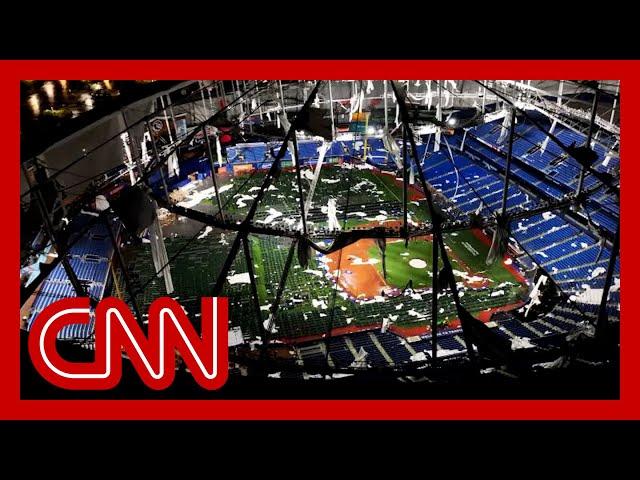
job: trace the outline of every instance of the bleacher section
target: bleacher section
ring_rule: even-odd
[[[581,168],[577,161],[569,156],[544,133],[529,122],[523,121],[516,125],[514,142],[512,171],[514,178],[520,180],[524,186],[544,197],[558,199],[577,190]],[[499,142],[503,128],[499,121],[471,128],[468,132],[465,147],[472,154],[478,156],[500,170],[504,170],[507,141]],[[593,223],[612,232],[616,229],[619,207],[617,202],[607,191],[601,190],[586,205]],[[616,175],[619,167],[619,155],[594,140],[591,145],[599,157],[594,165],[594,169]],[[566,146],[572,145],[581,146],[586,142],[586,136],[557,123],[552,133]],[[584,179],[584,190],[600,185],[599,181],[587,172]],[[548,121],[541,117],[539,121],[551,127]],[[608,138],[605,143],[615,145]]]
[[[328,366],[340,369],[387,368],[402,366],[410,362],[429,362],[431,355],[431,335],[427,334],[420,336],[405,338],[390,332],[383,333],[379,330],[369,330],[297,346],[297,352],[307,368],[320,368]],[[512,342],[513,348],[519,348],[524,339],[528,346],[546,349],[561,346],[566,335],[585,323],[583,313],[572,305],[563,303],[557,306],[542,318],[529,322],[522,322],[514,318],[499,320],[492,330],[504,338]],[[443,332],[438,334],[438,358],[447,359],[465,354],[466,350],[460,329]],[[367,353],[360,362],[355,362],[355,355],[359,355],[363,352]]]
[[[266,143],[260,142],[237,144],[227,148],[227,157],[228,167],[232,172],[232,165],[252,164],[256,169],[269,169],[275,156],[271,153],[277,154],[281,148],[282,142],[272,142]],[[322,144],[322,141],[312,140],[298,140],[298,154],[302,163],[307,164],[318,158],[318,150]],[[291,151],[287,149],[283,158],[283,163],[291,162],[292,158]],[[327,153],[327,157],[336,156],[339,151],[336,144],[336,148],[331,148]]]
[[[512,235],[519,243],[521,247],[530,254],[537,264],[541,266],[548,272],[559,287],[570,295],[579,295],[586,290],[596,291],[603,288],[604,279],[610,255],[610,250],[588,234],[559,217],[549,214],[542,214],[512,224]],[[618,258],[616,262],[615,277],[619,283],[620,263]],[[615,313],[616,318],[620,313]]]
[[[392,170],[396,168],[395,163],[384,148],[382,139],[374,137],[361,138],[363,139],[351,140],[336,140],[332,142],[325,156],[327,162],[342,160],[348,161],[353,157],[362,158],[366,143],[367,154],[366,161],[375,167],[385,170]],[[227,148],[227,159],[229,172],[233,170],[233,165],[251,164],[256,169],[269,169],[274,157],[272,153],[276,155],[281,147],[281,142],[274,142],[264,143],[263,142],[238,144]],[[319,156],[318,151],[322,145],[322,141],[316,140],[298,140],[298,153],[302,164],[314,165]],[[285,165],[293,159],[288,148],[282,160]],[[421,144],[416,147],[420,158],[425,154],[426,145]]]
[[[87,231],[71,248],[69,254],[69,262],[76,275],[82,284],[86,286],[89,296],[98,301],[103,298],[108,281],[109,271],[113,250],[106,226],[102,224],[96,224]],[[35,317],[50,304],[64,298],[75,297],[76,293],[61,263],[59,263],[42,283],[32,306],[31,315],[28,320],[27,329],[30,329]],[[58,339],[82,339],[87,338],[93,333],[93,316],[88,324],[73,324],[65,326],[58,334]],[[86,223],[87,219],[80,216],[77,223],[74,227],[78,232]]]
[[[430,184],[455,204],[457,208],[468,214],[479,210],[482,215],[489,216],[501,207],[503,184],[503,180],[497,173],[484,166],[473,161],[467,155],[453,154],[453,162],[449,157],[448,153],[440,151],[429,155],[424,164],[425,178]],[[508,192],[507,207],[509,211],[531,208],[536,205],[536,200],[515,185],[511,185]]]
[[[594,297],[603,286],[610,252],[593,234],[567,219],[546,213],[511,224],[512,235],[535,262],[546,270],[562,290],[576,297],[586,311],[595,315],[598,306]],[[474,160],[465,159],[464,155],[455,155],[459,176],[464,176],[477,192],[456,185],[455,172],[451,163],[435,154],[430,157],[426,171],[430,182],[452,200],[462,210],[468,213],[483,207],[476,193],[494,210],[500,205],[503,180],[492,170],[504,171],[507,142],[500,121],[474,127],[469,131],[465,143],[465,154]],[[559,199],[576,189],[581,167],[552,141],[546,141],[547,136],[528,122],[517,123],[513,151],[514,157],[512,168],[514,182],[537,194],[543,199]],[[592,222],[610,231],[615,232],[619,215],[619,202],[602,190],[587,205]],[[594,142],[593,147],[598,154],[597,169],[613,173],[620,160],[599,144]],[[508,205],[512,208],[530,208],[537,202],[514,184],[509,189]],[[557,124],[553,132],[565,145],[584,144],[585,136]],[[611,315],[619,318],[619,311],[612,296],[618,295],[617,286],[610,295]],[[599,184],[590,174],[585,179],[585,188]],[[616,263],[615,277],[619,283],[619,258]],[[483,215],[490,214],[485,207],[481,209]]]

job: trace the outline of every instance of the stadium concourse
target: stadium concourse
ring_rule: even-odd
[[[610,365],[618,354],[593,353],[592,344],[614,343],[620,319],[618,82],[538,81],[424,81],[294,81],[200,82],[191,97],[176,103],[169,91],[138,124],[119,137],[121,164],[99,171],[87,185],[59,175],[44,162],[28,161],[22,165],[30,185],[54,185],[48,209],[65,212],[36,232],[23,259],[23,327],[28,331],[34,318],[52,301],[84,293],[97,300],[110,294],[128,301],[143,324],[149,304],[160,295],[178,299],[197,324],[201,296],[228,296],[230,301],[229,340],[232,374],[329,381],[369,371],[392,372],[399,377],[442,378],[442,371],[460,366],[488,374],[500,372],[516,377],[544,368],[570,368],[573,360]],[[58,339],[92,348],[92,324],[64,328]],[[152,205],[149,220],[130,212],[143,209],[133,190]],[[28,190],[23,199],[45,202]]]

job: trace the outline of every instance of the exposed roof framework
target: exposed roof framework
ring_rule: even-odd
[[[443,284],[453,297],[457,314],[460,319],[470,362],[476,362],[478,352],[506,363],[512,361],[509,346],[469,313],[461,303],[448,254],[443,241],[443,233],[479,227],[495,230],[494,243],[508,242],[510,222],[556,210],[583,209],[590,196],[604,189],[619,199],[619,180],[593,167],[595,153],[590,143],[597,129],[614,136],[620,134],[612,113],[609,122],[599,111],[599,101],[604,95],[613,99],[613,111],[618,103],[618,86],[576,82],[573,88],[593,91],[590,111],[586,114],[581,110],[561,104],[564,98],[570,99],[566,92],[555,92],[556,104],[549,100],[553,93],[520,81],[474,81],[483,95],[482,110],[489,97],[501,102],[506,115],[510,115],[509,140],[501,209],[492,215],[462,220],[449,217],[434,194],[436,190],[426,180],[416,146],[415,132],[417,125],[411,114],[416,102],[432,101],[431,80],[428,91],[410,93],[410,82],[384,81],[385,120],[389,98],[397,105],[398,117],[396,131],[402,132],[402,153],[403,185],[406,190],[411,164],[415,167],[430,221],[413,227],[408,224],[406,195],[403,207],[403,224],[400,229],[383,227],[316,232],[307,226],[296,132],[303,129],[305,119],[312,107],[327,101],[332,105],[339,100],[320,95],[321,87],[327,87],[331,96],[331,81],[300,82],[298,90],[306,93],[303,102],[285,106],[282,81],[253,81],[253,85],[237,89],[233,98],[169,145],[159,145],[152,140],[153,156],[144,166],[142,152],[137,152],[132,163],[135,167],[133,186],[146,187],[158,205],[172,212],[218,229],[237,233],[212,290],[203,294],[218,296],[236,257],[242,251],[247,261],[258,329],[262,332],[263,346],[268,347],[271,326],[275,321],[284,287],[296,251],[312,248],[324,254],[337,251],[361,239],[412,238],[429,234],[433,236],[433,285]],[[295,112],[263,181],[244,218],[235,218],[225,213],[215,179],[214,154],[207,132],[221,117],[240,107],[241,113],[234,122],[240,124],[257,115],[276,114],[281,111]],[[575,192],[555,201],[543,202],[535,208],[522,211],[507,211],[506,204],[510,173],[516,114],[523,116],[581,166],[581,179]],[[180,147],[189,144],[201,131],[204,136],[211,166],[218,213],[210,214],[175,204],[171,199],[165,182],[164,195],[153,193],[148,181],[158,172],[164,182],[170,160]],[[248,241],[249,234],[286,237],[292,240],[273,304],[270,308],[266,328],[262,318]],[[253,222],[256,212],[270,186],[278,178],[286,152],[292,153],[299,193],[299,215],[301,220],[299,228],[283,229]],[[530,112],[536,109],[554,119],[562,117],[587,126],[587,143],[583,146],[567,145],[537,121]],[[92,186],[65,207],[68,212],[78,211],[93,202],[97,194],[106,193],[121,177],[104,178],[108,171],[100,171],[91,179],[82,179],[82,184],[93,179]],[[611,250],[603,296],[597,318],[597,333],[600,337],[607,327],[606,302],[619,249],[619,220],[615,234],[606,238]],[[87,157],[89,152],[49,175],[47,181],[33,185],[21,196],[25,199],[34,193],[39,200],[40,190]],[[436,87],[448,90],[450,96],[479,100],[477,95],[438,80]],[[149,121],[160,113],[172,111],[169,103],[120,132],[131,134],[132,128],[143,125],[150,131]],[[225,92],[224,85],[214,82],[193,92],[190,99],[198,102],[198,95],[207,110],[204,92],[214,90]],[[65,260],[67,251],[82,235],[77,235],[64,244],[56,244],[59,255],[50,268]],[[437,338],[438,295],[431,295],[432,334]],[[135,291],[128,278],[126,265],[121,261],[131,300],[141,320]],[[57,243],[50,218],[55,211],[41,210],[52,242]],[[45,269],[23,294],[23,300],[31,294],[50,269]],[[88,225],[107,220],[115,214],[106,209]],[[582,180],[587,173],[599,181],[596,186],[586,188]],[[445,126],[441,114],[430,123],[439,131]],[[437,348],[434,340],[431,356],[432,366],[437,364]],[[70,266],[69,279],[83,292]],[[441,271],[437,268],[439,256],[445,265]],[[361,81],[358,90],[363,96],[366,89]],[[333,240],[328,247],[317,240]],[[115,251],[120,252],[116,239],[112,238]]]

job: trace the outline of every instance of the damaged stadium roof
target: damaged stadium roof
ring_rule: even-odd
[[[178,296],[192,316],[196,316],[199,296],[229,296],[234,364],[271,375],[337,375],[379,370],[426,375],[459,362],[479,373],[490,366],[518,376],[561,355],[567,337],[579,331],[602,342],[619,323],[619,82],[495,80],[284,81],[202,81],[177,103],[168,90],[94,128],[101,134],[79,132],[24,165],[24,206],[53,218],[29,245],[35,253],[22,264],[25,329],[51,298],[89,294],[97,300],[110,292],[132,304],[142,325],[143,313],[156,295]],[[64,339],[91,344],[92,331],[68,329]],[[83,155],[69,162],[68,152],[83,144]],[[97,209],[98,194],[108,203]]]

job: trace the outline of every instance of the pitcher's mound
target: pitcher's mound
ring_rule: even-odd
[[[412,259],[409,261],[409,265],[414,268],[419,269],[423,269],[427,267],[427,263],[424,260],[420,259]]]

